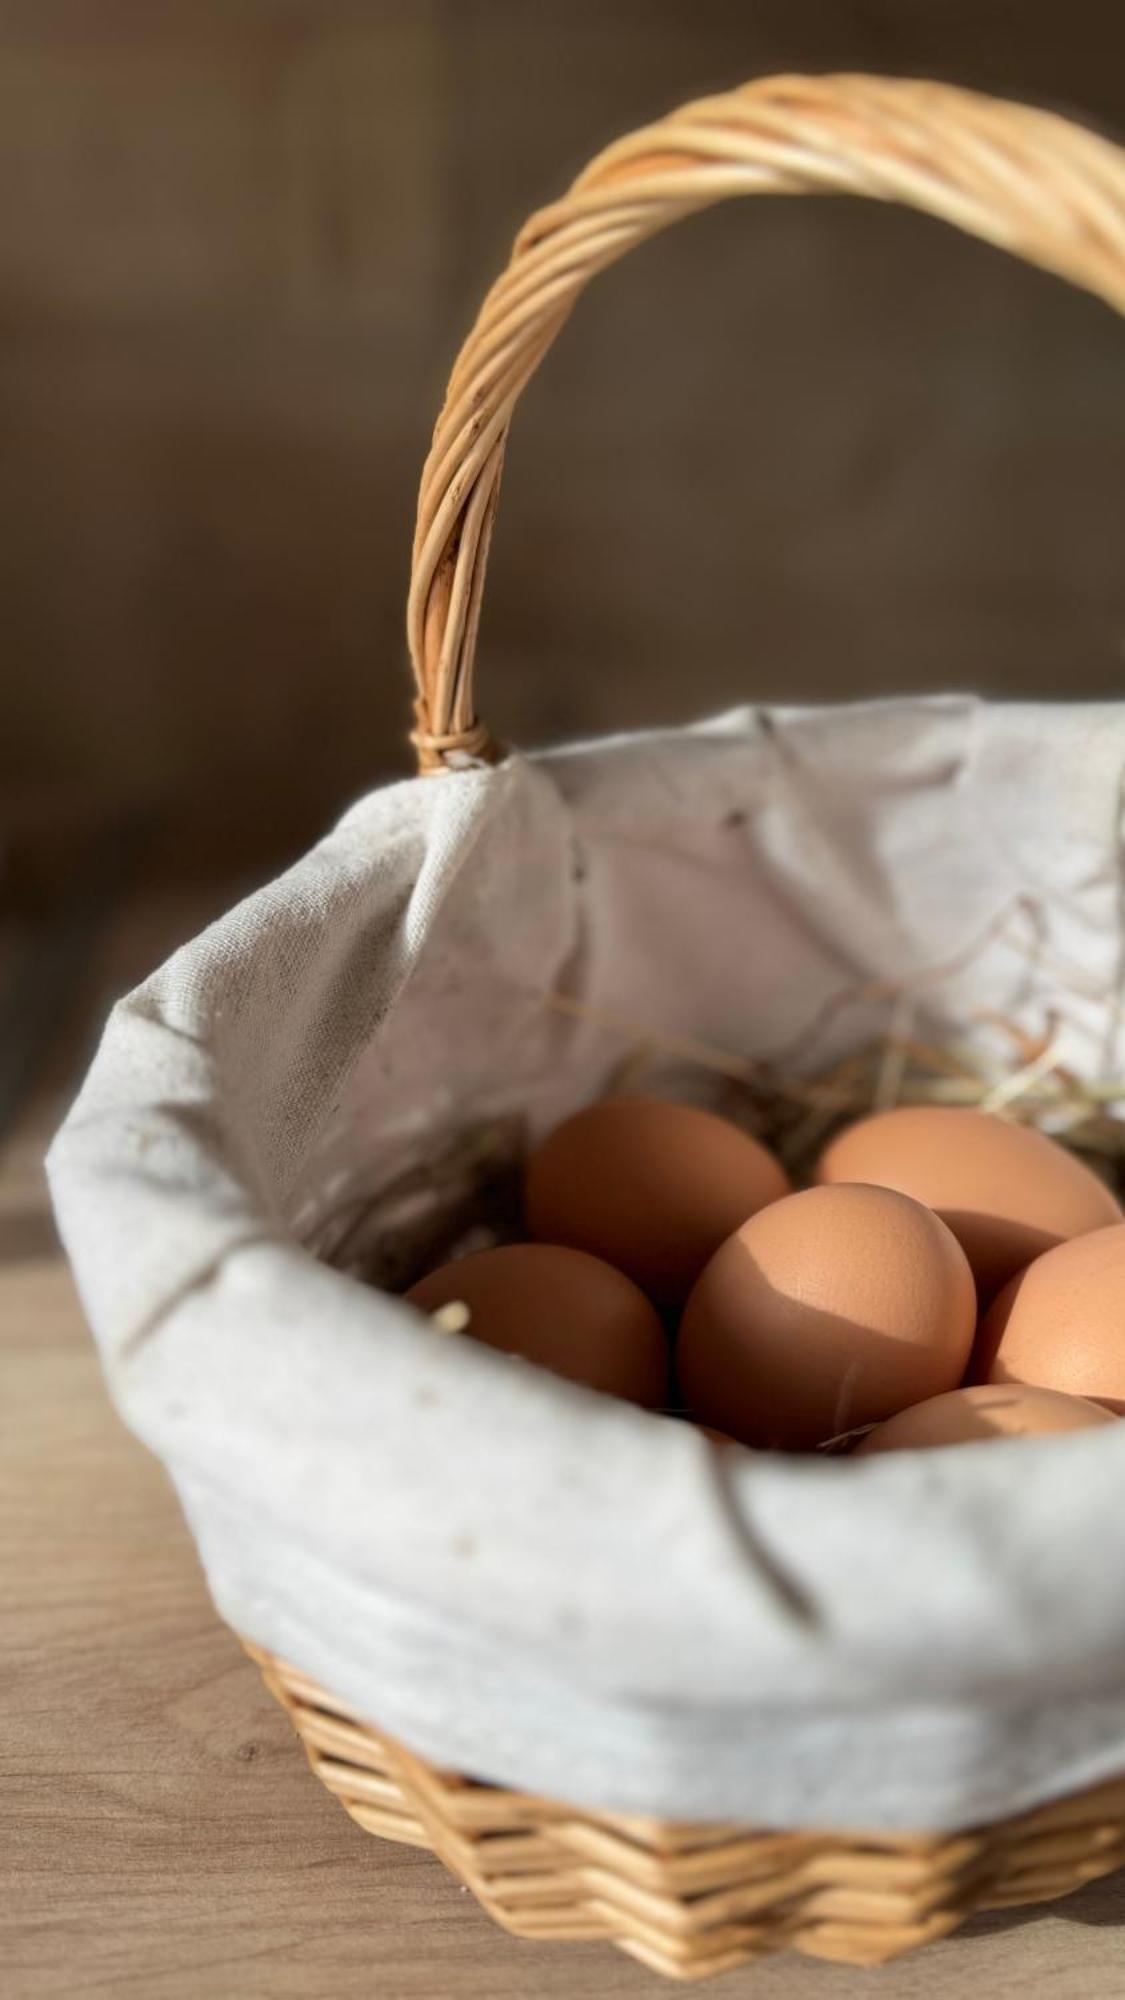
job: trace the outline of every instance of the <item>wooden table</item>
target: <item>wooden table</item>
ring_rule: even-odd
[[[6,2000],[76,1995],[101,2000],[537,2000],[670,1995],[674,1990],[607,1946],[523,1944],[500,1934],[431,1857],[365,1836],[312,1778],[286,1720],[209,1604],[189,1538],[163,1473],[113,1416],[69,1277],[54,1245],[37,1161],[58,1102],[42,1103],[0,1160],[0,1991]],[[938,2000],[973,1991],[988,2000],[1120,2000],[1125,1996],[1125,1874],[1037,1914],[984,1918],[956,1937],[873,1974],[791,1958],[770,1960],[710,1982],[708,1996],[754,1995],[759,2000]]]

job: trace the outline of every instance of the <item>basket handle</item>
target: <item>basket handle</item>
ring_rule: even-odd
[[[680,218],[732,196],[753,193],[849,193],[898,202],[932,214],[1070,280],[1125,313],[1125,150],[1053,114],[936,83],[847,75],[816,78],[772,77],[685,107],[610,146],[587,167],[563,198],[530,217],[516,240],[509,265],[490,290],[455,363],[420,486],[408,611],[408,638],[417,691],[414,743],[423,773],[500,754],[474,708],[473,667],[482,590],[507,434],[514,406],[589,280],[631,248]]]

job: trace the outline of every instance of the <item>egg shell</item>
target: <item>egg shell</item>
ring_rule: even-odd
[[[1117,1421],[1107,1409],[1083,1398],[1019,1384],[988,1384],[963,1388],[939,1395],[899,1413],[865,1435],[850,1456],[857,1457],[902,1449],[925,1449],[977,1442],[1034,1437],[1078,1431]]]
[[[701,1424],[693,1426],[715,1446],[726,1446],[735,1444],[739,1441],[731,1437],[729,1433],[720,1430],[710,1425]]]
[[[762,1145],[730,1122],[700,1108],[664,1100],[622,1097],[603,1100],[567,1119],[534,1151],[527,1168],[524,1203],[529,1233],[540,1241],[577,1247],[617,1265],[663,1308],[678,1308],[711,1255],[732,1231],[763,1207],[788,1193],[789,1183],[782,1167]]]
[[[484,1344],[523,1357],[560,1376],[647,1407],[663,1407],[668,1397],[667,1341],[661,1321],[648,1299],[621,1271],[581,1251],[553,1246],[516,1244],[478,1252],[444,1266],[418,1281],[405,1297],[428,1315],[456,1301],[466,1304],[469,1316],[465,1332]]]
[[[708,1265],[688,1300],[675,1353],[681,1387],[696,1417],[750,1444],[807,1450],[858,1425],[878,1420],[960,1383],[971,1348],[977,1299],[966,1258],[949,1230],[930,1210],[902,1194],[877,1187],[838,1184],[793,1194],[761,1211],[728,1239]]]
[[[1033,1262],[1002,1290],[982,1324],[973,1366],[974,1376],[992,1383],[1027,1383],[1093,1399],[1122,1415],[1125,1411],[1125,1222],[1061,1244]]]
[[[894,1188],[933,1208],[954,1232],[969,1258],[983,1300],[987,1301],[1020,1268],[1057,1243],[1090,1233],[1121,1219],[1123,1210],[1108,1187],[1080,1160],[1043,1133],[976,1110],[915,1105],[877,1114],[845,1128],[826,1148],[815,1171],[817,1182],[862,1181]]]

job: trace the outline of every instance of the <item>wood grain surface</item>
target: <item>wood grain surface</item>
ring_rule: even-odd
[[[185,2000],[608,2000],[608,1996],[668,1996],[674,1989],[606,1946],[522,1944],[499,1932],[431,1857],[363,1835],[313,1779],[287,1722],[209,1603],[179,1508],[160,1469],[113,1415],[68,1273],[54,1246],[39,1161],[69,1083],[59,1075],[0,1155],[0,1992],[4,1999]],[[1042,1912],[983,1918],[957,1937],[873,1974],[786,1957],[743,1969],[701,1988],[719,2000],[936,2000],[973,1992],[991,2000],[1118,2000],[1125,1995],[1125,1874]],[[146,909],[107,948],[99,977],[126,984],[188,926],[186,909]]]

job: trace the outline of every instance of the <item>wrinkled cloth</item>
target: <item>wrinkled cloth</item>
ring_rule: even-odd
[[[742,710],[695,728],[612,739],[373,792],[297,865],[184,948],[120,1004],[48,1161],[59,1221],[117,1406],[175,1480],[219,1611],[240,1633],[305,1669],[384,1729],[440,1764],[595,1807],[792,1826],[955,1827],[1004,1814],[1125,1769],[1125,1423],[1070,1438],[848,1461],[714,1450],[690,1427],[604,1399],[475,1343],[441,1335],[407,1306],[311,1254],[326,1219],[447,1133],[516,1111],[538,1132],[598,1091],[629,1037],[607,1033],[605,1017],[814,1070],[887,1031],[897,989],[910,988],[918,1032],[994,1052],[1000,1016],[1037,1036],[1055,1018],[1059,1060],[1103,1083],[1123,1074],[1125,705],[1002,707],[949,696],[816,710]],[[577,997],[578,1015],[544,1004],[551,991]]]

